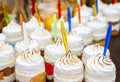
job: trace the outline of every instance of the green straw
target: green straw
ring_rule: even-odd
[[[54,21],[53,25],[54,35],[54,42],[58,41],[57,40],[57,18],[55,13],[54,16],[54,20],[53,23]]]

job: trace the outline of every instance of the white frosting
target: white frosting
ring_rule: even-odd
[[[77,57],[77,56],[71,54],[71,52],[68,52],[67,54],[60,58],[55,62],[54,73],[54,82],[80,82],[78,81],[82,82],[83,76],[83,65],[82,61],[78,58]]]
[[[113,7],[119,10],[119,16],[120,14],[120,2],[118,2],[114,4]]]
[[[2,31],[3,31],[3,32],[6,36],[8,42],[15,42],[22,39],[22,34],[20,25],[19,25],[14,21],[16,20],[12,20],[8,25],[9,26],[4,27]]]
[[[78,16],[77,15],[71,19],[71,21],[74,25],[75,26],[77,27],[79,23]],[[86,24],[88,22],[88,18],[86,17],[81,17],[81,23]]]
[[[82,52],[84,46],[83,41],[83,39],[78,35],[74,32],[70,32],[67,36],[68,44],[71,51],[74,55],[80,56]],[[73,44],[74,44],[74,45],[73,46]]]
[[[40,29],[36,29],[30,36],[33,40],[35,40],[39,43],[40,47],[40,49],[44,49],[45,46],[52,43],[52,36],[49,31],[46,30],[42,28],[38,28]]]
[[[104,50],[104,47],[99,45],[100,44],[93,44],[95,45],[90,45],[84,48],[83,52],[82,57],[83,62],[86,63],[86,61],[89,57],[97,55],[99,53],[101,53],[102,54]],[[106,54],[108,54],[105,56],[109,57],[110,55],[110,53],[108,49]]]
[[[97,12],[103,14],[104,7],[105,9],[108,5],[100,0],[98,0],[98,6],[99,12]]]
[[[85,45],[91,44],[93,41],[92,33],[92,29],[87,27],[88,26],[82,25],[81,24],[75,29],[72,30],[74,31],[79,35],[82,37],[84,44]]]
[[[65,50],[64,45],[62,41],[63,40],[56,40],[58,41],[54,44],[51,44],[46,46],[44,51],[44,55],[45,61],[49,63],[54,64],[57,59],[64,55],[66,51]]]
[[[2,33],[0,33],[0,42],[6,42],[6,35]]]
[[[24,42],[25,41],[20,41],[16,43],[15,47],[16,55],[17,56],[21,55],[23,52],[24,51],[28,49],[34,49],[37,51],[40,51],[39,44],[34,40],[30,40],[29,38],[28,48],[27,47]]]
[[[43,23],[41,22],[39,27],[39,25],[37,20],[36,17],[32,16],[33,17],[29,20],[31,21],[29,21],[25,24],[26,26],[26,28],[28,32],[28,34],[30,34],[36,29],[44,27]]]
[[[90,21],[98,20],[99,21],[107,24],[108,22],[107,18],[100,14],[97,14],[97,16],[92,16],[89,18],[89,22]]]
[[[81,8],[81,16],[86,17],[92,16],[93,14],[93,9],[89,7],[88,7],[85,5],[84,4]]]
[[[92,31],[93,38],[95,41],[99,41],[100,40],[105,39],[107,30],[107,26],[108,28],[107,24],[100,21],[96,19],[95,20],[88,22],[87,25],[88,27],[92,28],[93,32]]]
[[[43,72],[45,71],[43,58],[39,55],[41,54],[37,52],[37,51],[33,49],[29,49],[24,52],[23,53],[23,54],[16,59],[16,67],[15,65],[16,69],[15,70],[20,73],[21,73],[22,76],[27,77],[25,76],[26,74],[28,78],[29,77],[34,76],[34,74],[38,73]],[[20,81],[19,78],[18,80]]]
[[[85,70],[85,75],[86,81],[84,82],[94,82],[92,81],[99,82],[115,82],[116,74],[116,68],[114,64],[110,58],[106,57],[105,58],[102,54],[98,54],[98,55],[91,57],[87,60],[87,62]]]
[[[120,12],[119,9],[116,9],[113,4],[110,4],[110,5],[105,8],[104,7],[103,13],[106,17],[108,20],[108,21],[112,22],[116,22],[120,20],[120,19],[119,15],[120,17],[119,12]]]
[[[4,69],[6,67],[5,65],[8,65],[9,63],[13,63],[15,61],[14,50],[13,47],[6,43],[0,43],[0,69]],[[4,66],[5,66],[5,67]]]

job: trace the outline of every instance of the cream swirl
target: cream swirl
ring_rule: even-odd
[[[82,36],[80,36],[74,31],[72,32],[70,32],[67,36],[69,47],[70,49],[83,47],[82,42],[83,44],[83,39],[80,37]],[[74,45],[73,46],[73,44],[74,44]]]
[[[0,42],[0,63],[2,64],[4,62],[9,62],[10,60],[14,60],[15,58],[14,54],[14,50],[13,47],[6,43],[2,42],[1,44]]]
[[[83,52],[83,56],[86,58],[90,58],[89,57],[97,55],[99,53],[101,53],[102,54],[104,50],[104,47],[99,45],[100,44],[93,44],[95,45],[90,45],[84,48]],[[107,55],[105,56],[110,56],[110,53],[108,49],[107,51]]]
[[[13,20],[8,24],[9,25],[4,28],[3,29],[3,34],[5,32],[6,34],[6,32],[10,33],[17,32],[21,32],[21,28],[20,25],[17,24],[15,20]]]
[[[40,48],[43,48],[47,45],[51,43],[52,43],[52,37],[51,33],[43,28],[38,28],[40,29],[36,29],[30,36],[33,40],[35,40],[40,44]]]
[[[20,41],[16,43],[15,48],[15,49],[17,53],[16,55],[18,55],[18,56],[22,54],[23,51],[27,50],[27,46],[25,45],[24,41]],[[39,44],[34,40],[29,39],[28,48],[31,49],[36,49],[34,50],[39,51]]]
[[[59,59],[61,60],[59,60],[62,64],[67,65],[74,65],[74,64],[79,62],[80,61],[77,56],[71,54],[70,50],[66,55]]]
[[[44,52],[45,61],[49,62],[50,63],[55,63],[56,60],[62,56],[63,56],[64,53],[65,55],[65,50],[63,42],[61,39],[58,39],[56,43],[55,44],[51,44],[46,46]]]
[[[39,26],[38,22],[35,16],[32,16],[32,17],[29,22],[26,23],[27,29],[36,28],[36,30]],[[43,24],[41,22],[42,25],[40,26],[43,26]]]
[[[27,51],[23,52],[22,57],[23,60],[32,60],[34,56],[35,57],[37,55],[38,55],[36,50],[28,50],[30,49],[26,50]]]
[[[38,52],[34,49],[29,49],[25,51],[24,50],[23,54],[16,59],[16,70],[24,73],[36,72],[39,71],[37,72],[41,71],[44,71],[45,70],[44,66],[44,62],[42,57],[40,56],[40,52]]]
[[[98,76],[100,78],[106,78],[104,77],[108,78],[106,77],[113,75],[111,76],[115,76],[116,70],[116,68],[114,64],[110,58],[109,57],[105,57],[103,54],[98,54],[98,55],[91,57],[87,60],[86,67],[86,71],[88,75],[94,76]]]
[[[78,74],[82,72],[83,68],[83,64],[81,60],[75,55],[72,55],[70,51],[68,51],[67,54],[57,60],[55,64],[55,69],[58,73],[59,72],[63,74],[69,74],[74,73],[73,74],[77,73]],[[65,69],[66,71],[67,72],[64,71]],[[71,73],[70,72],[71,70]]]
[[[88,7],[85,5],[84,4],[81,8],[81,16],[83,16],[88,17],[93,15],[93,9],[89,7]]]

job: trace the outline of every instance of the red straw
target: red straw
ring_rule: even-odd
[[[32,0],[32,15],[34,15],[35,11],[35,0]]]
[[[112,2],[114,5],[117,1],[118,0],[112,0]]]
[[[80,8],[80,4],[78,2],[78,17],[79,23],[81,23],[81,19]]]
[[[21,28],[22,32],[22,36],[24,40],[24,38],[23,27],[23,18],[22,14],[19,15]]]
[[[61,2],[62,1],[58,0],[58,17],[60,20],[61,16]]]

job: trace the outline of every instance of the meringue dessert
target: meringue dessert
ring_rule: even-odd
[[[54,82],[82,82],[83,81],[84,73],[84,69],[82,61],[75,55],[74,55],[69,51],[66,53],[67,54],[56,60],[58,61],[55,62],[54,73]]]
[[[46,82],[45,73],[44,61],[42,57],[41,55],[40,57],[40,53],[39,53],[34,49],[29,49],[25,51],[24,51],[21,56],[19,56],[16,60],[16,64],[15,68],[16,74],[16,78],[17,82]]]
[[[81,24],[76,28],[72,30],[75,31],[78,35],[82,37],[84,45],[86,46],[93,43],[92,30],[92,29],[85,25]]]
[[[119,34],[120,26],[120,21],[119,23],[120,19],[120,15],[119,12],[120,12],[118,8],[117,10],[115,6],[114,8],[114,4],[110,4],[108,7],[104,8],[104,9],[103,13],[106,18],[108,19],[108,23],[111,23],[112,25],[112,36],[117,36]]]
[[[32,33],[30,36],[31,38],[32,39],[38,42],[40,47],[41,55],[44,56],[44,50],[45,46],[47,46],[49,44],[53,43],[52,36],[49,31],[48,31],[43,28],[39,28],[37,29],[33,32]]]
[[[13,20],[5,27],[4,27],[2,31],[4,35],[5,33],[7,40],[8,43],[14,46],[16,42],[21,40],[22,38],[22,33],[21,28],[19,24],[17,24],[15,20]]]
[[[105,57],[103,54],[98,54],[94,56],[87,59],[87,60],[85,68],[85,82],[115,82],[116,76],[116,69],[115,65],[109,57]]]
[[[87,26],[91,28],[92,30],[93,42],[94,40],[93,44],[97,44],[95,43],[99,44],[104,45],[104,41],[106,36],[108,24],[105,22],[101,22],[100,20],[96,19],[93,20],[87,23]]]
[[[0,43],[0,82],[11,82],[15,81],[15,59],[14,50],[12,46],[8,44],[3,42],[4,43]]]
[[[102,46],[99,45],[101,44],[92,44],[94,45],[89,45],[84,48],[82,56],[82,60],[84,63],[85,64],[86,64],[86,60],[90,57],[97,55],[99,53],[101,53],[102,54],[104,50],[104,47]],[[106,57],[109,57],[110,55],[110,53],[108,49],[107,51],[106,55],[107,53]]]
[[[38,21],[35,16],[32,16],[30,20],[31,21],[29,21],[26,23],[25,23],[28,35],[30,35],[34,30],[39,28],[44,27],[44,24],[41,22],[39,27]]]
[[[48,80],[53,80],[53,74],[54,64],[58,58],[62,57],[63,55],[64,53],[65,55],[65,50],[63,42],[61,39],[58,39],[56,43],[54,44],[50,44],[45,47],[44,56],[45,62],[46,72]],[[51,68],[53,69],[50,69]]]
[[[28,49],[35,49],[38,53],[40,50],[39,45],[35,40],[29,39],[28,42],[28,46],[26,46],[23,40],[19,41],[15,44],[15,53],[16,57],[20,56],[22,53]]]
[[[81,54],[83,50],[84,46],[83,39],[80,37],[82,36],[80,36],[74,32],[71,32],[67,35],[68,45],[72,53],[80,58],[81,58]]]

